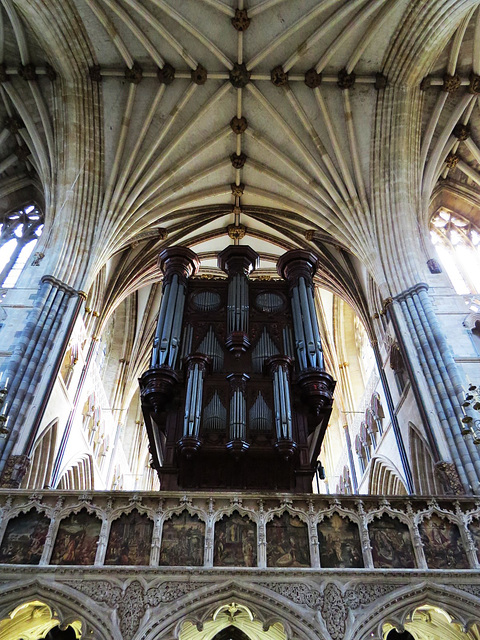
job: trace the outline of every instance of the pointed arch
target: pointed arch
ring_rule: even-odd
[[[112,640],[112,635],[110,631],[111,623],[104,609],[92,600],[81,597],[79,593],[70,587],[59,583],[53,585],[38,578],[38,580],[19,582],[13,589],[11,585],[0,586],[0,620],[4,619],[21,604],[35,601],[39,601],[49,607],[63,626],[80,621],[82,629],[82,637],[91,637],[100,640]]]
[[[143,640],[156,640],[162,637],[179,637],[182,626],[186,621],[201,626],[208,620],[212,619],[216,611],[223,606],[228,607],[233,601],[240,606],[247,607],[254,615],[255,619],[261,622],[265,628],[280,622],[283,626],[287,638],[296,638],[300,640],[318,640],[318,631],[312,621],[311,612],[306,611],[304,615],[299,614],[298,606],[293,605],[289,592],[282,595],[260,585],[240,583],[233,581],[227,581],[221,584],[212,584],[212,588],[205,591],[205,586],[201,591],[195,590],[179,598],[164,612],[158,617],[148,620],[143,627],[137,632],[137,636]]]
[[[76,490],[90,490],[94,489],[94,471],[93,462],[91,456],[87,454],[70,465],[63,473],[55,488],[65,491]]]
[[[58,419],[55,419],[43,432],[36,444],[31,459],[31,463],[22,483],[22,488],[31,489],[42,489],[48,487],[50,482],[55,457],[57,437]]]
[[[398,471],[388,460],[378,457],[374,457],[371,462],[369,476],[368,493],[372,495],[407,495],[407,489]]]
[[[422,495],[435,495],[442,494],[443,492],[435,475],[434,459],[429,446],[426,440],[421,434],[416,426],[411,422],[409,422],[409,436],[410,458],[411,462],[415,493]]]

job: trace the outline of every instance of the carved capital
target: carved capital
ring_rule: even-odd
[[[26,455],[11,455],[6,462],[4,469],[0,478],[0,488],[19,488],[24,477],[30,465],[30,458]]]
[[[447,494],[460,495],[464,494],[465,492],[464,488],[460,479],[455,464],[452,462],[440,461],[435,464],[435,473]]]

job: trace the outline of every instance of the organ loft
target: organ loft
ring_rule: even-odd
[[[200,263],[195,253],[186,247],[172,246],[159,253],[158,265],[163,274],[163,293],[153,345],[150,368],[140,378],[141,399],[153,463],[159,475],[161,490],[217,488],[309,492],[331,410],[335,382],[325,368],[313,294],[313,282],[318,260],[314,253],[303,250],[291,250],[280,257],[277,264],[278,279],[256,279],[252,277],[259,260],[258,254],[249,246],[231,245],[218,254],[218,266],[226,276],[208,279],[196,277]]]

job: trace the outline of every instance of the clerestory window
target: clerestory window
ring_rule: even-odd
[[[5,214],[0,220],[0,287],[6,289],[14,287],[24,267],[34,250],[43,229],[44,220],[43,215],[35,205],[31,204],[21,209]]]
[[[457,293],[461,295],[480,295],[480,229],[470,221],[458,214],[441,208],[432,219],[431,226],[431,233],[432,241],[436,248],[441,261]]]

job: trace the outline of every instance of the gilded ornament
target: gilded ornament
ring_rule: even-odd
[[[469,83],[468,92],[474,95],[476,95],[480,94],[480,75],[476,74],[472,72],[470,75],[469,79]]]
[[[460,86],[461,82],[460,76],[457,74],[451,75],[446,73],[443,77],[443,83],[442,90],[449,93],[455,93]]]
[[[231,184],[232,195],[236,197],[240,197],[243,195],[245,186],[242,182],[238,185],[234,183]]]
[[[244,238],[246,234],[246,227],[243,225],[239,225],[237,226],[232,224],[227,226],[227,233],[229,237],[230,238],[234,240],[239,240]]]
[[[460,159],[459,156],[453,153],[449,153],[447,157],[446,158],[445,162],[448,168],[453,169],[456,167]]]

